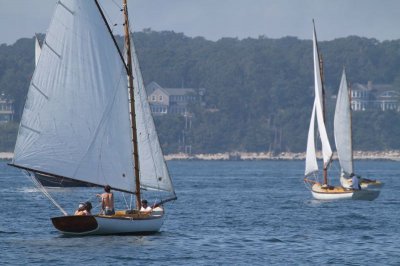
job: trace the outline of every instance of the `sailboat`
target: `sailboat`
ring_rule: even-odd
[[[119,48],[97,0],[86,1],[76,0],[62,0],[57,3],[54,15],[43,43],[41,53],[30,84],[11,165],[27,171],[41,190],[65,215],[52,218],[52,223],[61,233],[73,235],[147,233],[159,231],[164,219],[164,203],[177,199],[172,182],[161,148],[144,87],[142,77],[129,26],[127,1],[123,0],[125,48],[123,53]],[[128,193],[136,197],[135,209],[117,210],[115,215],[104,215],[78,216],[68,215],[37,180],[32,173],[71,180],[97,186],[110,185],[113,190]],[[142,189],[150,191],[158,191],[158,199],[152,213],[140,213]]]
[[[316,31],[314,24],[313,39],[313,50],[314,72],[314,79],[315,97],[311,117],[308,135],[306,158],[305,177],[304,179],[305,183],[310,185],[310,189],[314,199],[325,200],[348,199],[373,200],[379,196],[380,191],[374,190],[357,190],[350,188],[345,188],[341,186],[334,186],[328,183],[328,169],[332,162],[333,153],[329,141],[325,124],[325,109],[324,96],[325,92],[322,80],[322,61],[320,57],[317,42]],[[319,170],[317,161],[315,143],[315,119],[317,122],[318,130],[321,143],[323,162],[323,182],[319,181],[317,175]]]
[[[352,135],[352,123],[350,93],[348,86],[345,70],[343,71],[338,94],[334,118],[334,134],[337,152],[341,168],[340,181],[341,185],[346,188],[352,188],[352,181],[351,177],[354,173]],[[362,189],[371,188],[379,188],[383,186],[383,183],[379,181],[364,178],[360,178],[360,185]]]

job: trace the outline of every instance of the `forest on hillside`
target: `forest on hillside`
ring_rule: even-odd
[[[135,44],[146,84],[155,81],[164,87],[206,88],[205,100],[206,106],[194,104],[190,107],[193,114],[191,129],[185,133],[186,142],[191,144],[193,153],[207,152],[209,153],[231,151],[284,151],[301,152],[305,150],[308,126],[313,102],[313,80],[312,45],[311,40],[303,40],[293,37],[271,39],[264,36],[244,39],[230,38],[223,38],[217,41],[210,41],[200,37],[191,38],[179,33],[168,31],[157,32],[147,29],[134,34]],[[320,42],[319,46],[324,59],[324,74],[328,103],[328,130],[332,131],[334,102],[332,98],[337,92],[342,70],[345,65],[349,83],[366,83],[370,81],[376,84],[393,84],[396,89],[400,89],[400,40],[380,42],[374,39],[351,36],[330,41]],[[16,116],[15,123],[17,124],[22,111],[30,79],[34,69],[34,39],[23,38],[12,45],[0,44],[0,91],[15,101]],[[400,149],[400,113],[392,111],[365,111],[353,113],[354,148],[358,150],[375,150]],[[168,153],[178,152],[182,137],[182,132],[185,122],[183,117],[170,115],[154,117],[164,150]],[[15,124],[0,126],[0,150],[12,150],[17,128]],[[333,135],[329,135],[333,143]]]

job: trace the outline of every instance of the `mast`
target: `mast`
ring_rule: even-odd
[[[140,175],[139,177],[140,171],[138,149],[138,143],[136,123],[135,103],[133,82],[132,67],[131,49],[130,36],[129,24],[128,13],[127,0],[123,0],[124,27],[125,46],[127,59],[128,77],[129,94],[130,102],[130,108],[132,136],[133,150],[134,168],[136,189],[135,193],[136,197],[136,207],[139,211],[141,207]]]

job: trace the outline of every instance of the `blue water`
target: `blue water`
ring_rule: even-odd
[[[364,177],[379,178],[386,183],[379,198],[373,202],[353,201],[320,202],[312,199],[310,192],[303,186],[302,179],[305,164],[301,161],[206,162],[200,161],[176,161],[169,163],[179,201],[167,205],[167,218],[160,233],[148,236],[116,236],[64,237],[53,228],[49,218],[61,214],[33,185],[20,171],[7,166],[4,161],[0,163],[0,194],[2,205],[0,216],[0,264],[23,265],[30,264],[71,265],[75,264],[100,265],[268,265],[272,264],[291,265],[305,264],[310,265],[400,265],[400,198],[400,163],[388,161],[356,161],[356,167]],[[77,203],[102,190],[94,188],[56,189],[49,190],[69,212],[73,211]]]

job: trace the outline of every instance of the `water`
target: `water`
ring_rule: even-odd
[[[7,166],[4,161],[0,163],[0,195],[3,207],[0,216],[0,264],[10,265],[40,264],[63,265],[81,264],[94,265],[104,264],[111,265],[266,265],[272,264],[293,265],[305,264],[320,265],[400,265],[400,233],[399,216],[400,192],[400,163],[388,161],[356,161],[356,169],[362,169],[363,176],[371,178],[379,177],[386,183],[379,198],[373,202],[353,201],[320,202],[312,199],[310,194],[301,181],[305,163],[297,161],[211,162],[195,161],[178,161],[169,163],[179,201],[167,205],[167,218],[160,233],[148,236],[114,236],[64,237],[53,228],[49,218],[61,214],[18,170]],[[52,189],[51,192],[70,213],[79,202],[102,190],[85,188],[81,189]]]

